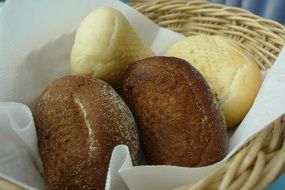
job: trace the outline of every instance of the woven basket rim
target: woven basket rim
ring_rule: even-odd
[[[204,10],[204,15],[208,14],[207,17],[200,16],[207,19],[219,19],[219,22],[225,22],[231,20],[240,22],[245,24],[249,27],[253,27],[257,30],[247,30],[248,32],[253,34],[255,31],[259,30],[259,32],[270,37],[275,44],[274,45],[269,42],[265,45],[265,49],[269,48],[275,51],[275,52],[263,50],[262,46],[256,46],[255,51],[249,53],[256,56],[256,62],[259,63],[259,67],[263,70],[265,70],[272,66],[273,63],[282,48],[279,46],[284,46],[285,42],[285,26],[275,21],[268,19],[263,18],[252,13],[250,11],[239,8],[222,5],[223,4],[212,3],[205,0],[179,0],[175,1],[167,0],[156,0],[152,1],[148,1],[134,2],[129,4],[147,16],[151,19],[153,19],[153,15],[147,15],[151,12],[158,12],[169,11],[166,13],[172,14],[168,7],[175,9],[179,7],[179,11],[174,12],[177,14],[181,11],[187,12],[185,10],[190,7],[193,8],[186,13],[193,12],[194,8],[196,12],[198,11],[200,15]],[[171,27],[171,25],[174,25],[177,21],[172,18],[171,21],[164,19],[155,23],[159,25],[173,30],[177,32],[181,32],[180,29]],[[241,31],[234,30],[236,31],[227,31],[230,33],[227,35],[240,35],[242,36],[244,31],[240,30]],[[252,41],[251,43],[252,45],[257,44],[254,42],[255,38],[247,37],[247,41]],[[200,17],[192,17],[192,20],[196,19],[197,21]],[[220,17],[229,17],[226,19],[220,19]],[[245,45],[241,48],[247,49]],[[184,24],[186,23],[186,20],[183,20]],[[246,34],[242,37],[246,38]],[[199,9],[196,7],[202,7]],[[237,26],[231,25],[232,27]],[[279,47],[274,47],[277,45]],[[164,4],[164,6],[160,5]]]

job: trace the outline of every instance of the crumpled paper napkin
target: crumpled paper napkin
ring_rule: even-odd
[[[44,181],[42,177],[43,170],[41,162],[38,151],[37,142],[37,138],[33,119],[32,114],[28,107],[24,105],[19,103],[9,102],[0,102],[0,177],[27,189],[32,189],[32,187],[40,189],[45,189],[45,185]]]

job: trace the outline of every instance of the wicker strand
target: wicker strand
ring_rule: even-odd
[[[229,186],[235,175],[235,174],[243,160],[247,153],[247,148],[243,148],[235,157],[234,156],[229,167],[224,175],[224,177],[220,185],[219,189],[223,190],[228,188],[227,187]]]
[[[252,163],[256,157],[261,148],[265,138],[272,130],[272,128],[270,127],[268,127],[260,133],[256,138],[255,141],[251,141],[253,142],[253,144],[243,161],[239,168],[238,174],[246,170]]]
[[[265,154],[261,151],[260,151],[257,156],[257,159],[253,169],[248,179],[240,189],[243,190],[248,190],[252,189],[252,187],[256,184],[259,179],[260,174],[262,171],[265,165]]]
[[[280,172],[283,167],[284,167],[285,161],[285,140],[284,138],[283,145],[283,146],[276,155],[269,163],[263,171],[262,176],[264,176],[260,181],[260,183],[254,188],[259,189],[263,189],[271,182],[275,179]]]
[[[265,155],[266,163],[267,163],[271,160],[272,160],[275,155],[277,154],[278,150],[275,151]]]
[[[247,179],[250,174],[250,172],[248,171],[246,171],[240,175],[234,182],[230,184],[231,185],[224,190],[239,190],[242,185],[246,179]],[[225,189],[219,188],[219,190],[223,190]]]
[[[282,118],[279,119],[274,122],[274,125],[272,137],[270,143],[269,142],[267,151],[269,152],[273,152],[271,151],[275,150],[280,142],[280,138],[281,138],[280,134],[282,133],[282,127],[283,129],[282,122]],[[279,125],[280,124],[282,125]]]

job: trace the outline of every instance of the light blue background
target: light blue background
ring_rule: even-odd
[[[275,20],[281,23],[285,23],[285,0],[209,0],[209,1],[217,3],[222,3],[231,6],[241,7],[250,11],[256,14],[270,19]]]

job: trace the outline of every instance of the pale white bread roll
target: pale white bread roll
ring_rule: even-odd
[[[196,68],[204,77],[218,98],[222,109],[224,113],[228,128],[235,126],[241,122],[251,107],[262,82],[262,77],[261,72],[255,62],[247,52],[238,46],[238,44],[229,38],[219,36],[201,35],[197,35],[184,38],[173,45],[165,54],[167,56],[172,56],[181,58],[186,60]]]
[[[104,7],[93,10],[82,22],[77,31],[73,48],[71,54],[71,70],[73,74],[93,76],[103,80],[115,87],[119,84],[120,78],[123,72],[127,69],[129,65],[135,61],[154,55],[151,49],[145,45],[138,35],[131,26],[123,14],[112,8]]]

